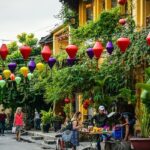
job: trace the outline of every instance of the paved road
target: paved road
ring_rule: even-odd
[[[18,142],[14,139],[14,135],[6,135],[4,136],[0,136],[0,150],[42,150],[42,148],[40,146],[33,143],[19,142]]]

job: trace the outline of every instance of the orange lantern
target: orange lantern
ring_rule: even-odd
[[[15,75],[13,73],[10,75],[10,78],[13,82],[15,79]]]
[[[22,76],[27,77],[28,72],[28,68],[26,67],[21,67],[20,72],[24,75]]]
[[[4,70],[3,73],[4,77],[7,79],[10,77],[11,71],[9,70]]]
[[[3,79],[1,74],[0,76],[0,80],[2,80]]]

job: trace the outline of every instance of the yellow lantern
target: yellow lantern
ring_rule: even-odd
[[[27,77],[28,72],[28,68],[26,67],[21,67],[20,72],[24,75],[22,76]]]
[[[36,66],[39,72],[42,72],[44,69],[44,64],[40,63],[36,64]]]
[[[11,73],[11,71],[9,70],[4,70],[3,73],[4,77],[7,79],[10,77]]]

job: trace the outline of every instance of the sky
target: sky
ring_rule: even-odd
[[[40,40],[40,37],[45,36],[49,33],[51,29],[58,25],[61,21],[60,20],[55,18],[54,16],[58,14],[61,8],[61,3],[57,0],[0,0],[0,42],[2,42],[2,39],[11,40],[16,40],[16,35],[23,32],[32,33],[34,33]]]

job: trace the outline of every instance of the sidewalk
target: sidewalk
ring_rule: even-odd
[[[55,136],[59,133],[52,132],[52,131],[48,133],[44,133],[40,131],[27,131],[27,135],[22,135],[21,138],[24,142],[25,141],[31,143],[35,143],[41,146],[42,148],[47,149],[52,149],[56,150],[56,142],[57,138]],[[80,142],[80,147],[79,145],[78,150],[86,150],[86,149],[91,147],[91,143],[89,142]],[[93,148],[94,147],[96,143],[92,143],[93,146],[94,144]],[[102,148],[103,146],[105,144],[102,144]],[[102,150],[104,150],[103,147]],[[67,149],[70,150],[72,149]]]

